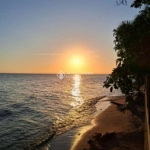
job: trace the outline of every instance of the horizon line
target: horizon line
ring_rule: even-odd
[[[55,74],[55,75],[59,74],[59,72],[57,73],[22,73],[16,72],[18,73],[12,72],[0,72],[0,74],[31,74],[35,75],[33,74],[37,75],[35,74],[40,75],[40,74],[43,75],[48,75]],[[111,73],[94,73],[90,74],[90,72],[86,74],[87,73],[65,73],[64,71],[64,74],[72,75],[76,74],[85,75],[95,75],[104,74],[105,75],[106,74],[107,75]]]

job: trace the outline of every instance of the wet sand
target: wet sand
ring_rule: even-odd
[[[82,135],[93,126],[92,123],[87,124],[89,125],[85,125],[81,127],[75,128],[58,136],[55,137],[51,142],[50,146],[50,150],[52,149],[53,150],[62,150],[62,146],[63,148],[63,150],[70,150],[73,146],[74,145],[75,145],[80,138],[81,134]],[[94,114],[94,111],[96,116],[96,114],[101,113],[111,105],[110,102],[111,101],[107,101],[108,99],[109,98],[105,97],[101,99],[96,103],[96,106],[94,103],[94,107],[93,106],[93,105],[90,106],[93,110],[92,114],[93,112]],[[95,107],[94,109],[95,106],[96,108],[96,113],[95,111]],[[89,119],[92,117],[88,116]],[[45,150],[47,149],[43,149],[41,150]],[[83,110],[82,114],[84,112]],[[78,122],[78,120],[75,121]],[[94,100],[95,102],[95,97]],[[93,116],[95,115],[93,115],[91,115]]]
[[[144,148],[144,132],[143,127],[144,129],[144,123],[137,117],[132,115],[130,111],[127,110],[123,112],[117,110],[117,106],[113,104],[111,104],[106,110],[101,113],[97,114],[95,118],[92,121],[92,126],[90,127],[77,137],[75,137],[71,150],[88,150],[90,149],[90,145],[87,142],[91,136],[92,137],[95,133],[100,133],[104,134],[107,132],[115,132],[117,136],[117,140],[112,143],[108,144],[106,149],[112,150],[111,149],[117,150],[121,150],[125,149],[125,150],[129,149],[134,150],[143,150]],[[124,104],[124,97],[120,97],[116,96],[118,97],[112,97],[108,98],[116,102]],[[83,130],[82,129],[78,131],[79,133]],[[117,145],[116,146],[116,141],[117,143]],[[103,102],[98,102],[101,103]]]

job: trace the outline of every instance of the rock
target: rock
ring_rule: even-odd
[[[93,136],[94,139],[99,142],[101,141],[102,134],[100,133],[95,133],[97,134]]]
[[[93,150],[104,150],[104,148],[102,146],[98,145],[98,144],[94,139],[90,139],[87,143],[91,145],[89,146],[91,146]]]
[[[101,142],[106,142],[111,138],[116,135],[115,132],[110,132],[112,133],[107,133],[102,136],[101,138]]]
[[[111,147],[114,147],[119,145],[119,141],[117,139],[116,133],[114,132],[110,132],[112,133],[105,132],[107,133],[103,135],[100,133],[95,133],[95,134],[92,138],[91,137],[87,143],[90,144],[91,148],[91,149],[96,150],[103,150],[107,149]],[[115,146],[114,144],[115,142]]]

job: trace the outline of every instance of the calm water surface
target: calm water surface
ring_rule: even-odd
[[[34,144],[34,146],[38,143],[43,142],[43,140],[50,136],[55,129],[57,135],[58,134],[62,133],[72,128],[79,125],[75,120],[80,120],[80,122],[86,123],[86,117],[83,118],[82,112],[86,114],[90,113],[86,110],[90,108],[89,103],[89,99],[105,95],[116,95],[120,94],[120,91],[115,91],[111,94],[108,89],[103,89],[103,83],[106,79],[106,75],[71,75],[61,80],[55,75],[40,75],[18,74],[0,74],[0,150],[6,149],[11,150],[30,149]]]

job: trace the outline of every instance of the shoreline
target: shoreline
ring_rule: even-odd
[[[104,111],[111,105],[110,101],[107,96],[99,96],[101,97],[96,97],[88,100],[90,100],[89,102],[93,105],[91,105],[93,109],[93,111],[91,115],[94,117],[91,118],[90,116],[89,121],[89,123],[78,127],[76,127],[62,134],[58,135],[53,139],[51,140],[50,145],[50,149],[59,150],[61,150],[62,145],[63,146],[63,150],[67,150],[71,149],[72,145],[74,145],[75,139],[76,139],[90,128],[92,127],[92,122],[93,118],[95,118],[96,115],[103,112]],[[95,100],[97,101],[95,104]],[[97,100],[98,98],[98,102]]]
[[[107,108],[107,109],[102,112],[97,114],[92,121],[92,126],[88,129],[80,136],[77,139],[77,136],[74,140],[74,144],[71,148],[71,150],[88,150],[90,149],[90,145],[87,142],[90,138],[94,136],[95,133],[99,133],[104,134],[107,132],[109,133],[111,132],[116,133],[117,137],[117,141],[120,143],[117,145],[115,145],[115,142],[110,144],[110,142],[107,146],[109,150],[114,148],[114,146],[116,150],[124,149],[143,150],[144,148],[144,123],[137,117],[132,115],[130,111],[126,110],[125,112],[118,111],[116,105],[112,104]],[[112,96],[107,98],[110,99],[116,102],[118,102],[124,104],[124,97],[120,96]],[[111,144],[111,148],[110,146]]]

